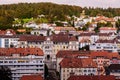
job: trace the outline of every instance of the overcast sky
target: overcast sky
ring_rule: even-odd
[[[51,2],[59,4],[63,4],[74,5],[85,7],[85,6],[90,7],[88,6],[93,7],[101,7],[105,8],[109,7],[120,8],[120,0],[0,0],[0,4],[8,4],[15,3],[19,3],[23,2],[21,3],[26,2]]]

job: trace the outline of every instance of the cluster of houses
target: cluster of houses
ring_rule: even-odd
[[[119,56],[120,48],[120,37],[118,32],[117,34],[117,29],[115,26],[115,22],[117,18],[113,19],[114,18],[108,18],[103,16],[99,16],[95,18],[86,17],[85,19],[84,14],[84,10],[80,18],[75,19],[75,26],[76,28],[81,27],[87,23],[87,22],[91,22],[91,25],[89,26],[87,31],[78,31],[73,27],[67,27],[57,26],[54,24],[40,24],[38,25],[30,23],[25,25],[25,27],[29,27],[33,28],[33,29],[30,34],[16,34],[14,30],[9,29],[4,31],[0,29],[0,65],[3,66],[7,66],[11,69],[12,73],[12,79],[15,80],[24,80],[24,77],[30,77],[30,75],[36,76],[36,74],[41,76],[41,80],[44,79],[44,64],[47,64],[48,68],[51,69],[55,69],[60,75],[60,80],[81,80],[79,79],[86,80],[90,79],[93,80],[98,80],[98,78],[101,78],[101,80],[119,80],[120,78],[120,54]],[[104,26],[99,28],[99,33],[95,33],[94,30],[97,26],[98,21],[99,22],[104,23],[110,22],[113,26],[114,27],[108,27]],[[88,49],[85,49],[87,45]],[[105,76],[105,75],[109,75],[110,76]]]

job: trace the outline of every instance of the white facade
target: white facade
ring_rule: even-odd
[[[0,47],[3,48],[4,48],[17,47],[19,38],[18,37],[14,37],[9,36],[5,37],[0,37]]]
[[[112,52],[117,52],[117,44],[115,43],[95,43],[90,45],[90,50],[106,50]]]

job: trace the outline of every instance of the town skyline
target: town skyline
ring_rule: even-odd
[[[0,3],[0,5],[7,4],[12,4],[16,3],[14,4],[19,3],[27,3],[25,2],[29,3],[33,3],[44,2],[49,2],[59,4],[61,4],[74,5],[82,7],[94,7],[107,8],[111,7],[114,8],[120,8],[119,2],[120,2],[119,0],[109,0],[111,1],[106,0],[102,1],[103,0],[58,0],[60,1],[56,0],[23,0],[25,1],[21,0],[11,0],[13,1],[9,0],[2,0]]]

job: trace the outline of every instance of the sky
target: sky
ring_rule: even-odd
[[[21,3],[26,2],[30,3],[33,2],[50,2],[59,4],[63,4],[74,5],[84,7],[97,7],[106,8],[111,7],[116,8],[120,8],[120,0],[0,0],[0,5],[5,4]]]

